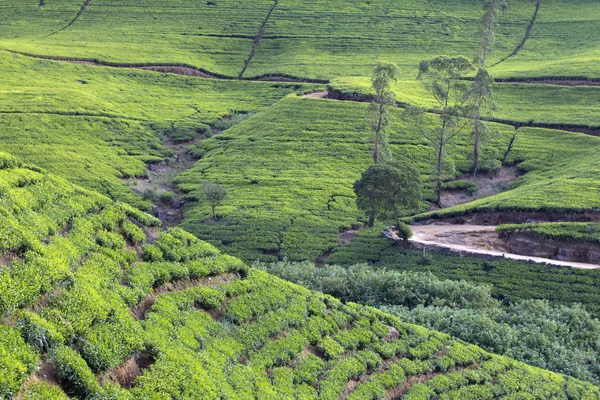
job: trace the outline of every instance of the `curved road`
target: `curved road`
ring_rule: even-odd
[[[410,242],[422,245],[439,247],[459,253],[464,253],[488,255],[521,261],[531,261],[537,263],[562,267],[586,269],[599,269],[600,265],[563,261],[537,257],[521,255],[499,251],[493,247],[494,237],[497,237],[494,226],[468,225],[432,225],[416,225],[411,227],[413,231],[413,236],[410,240]],[[461,238],[470,238],[468,241]]]

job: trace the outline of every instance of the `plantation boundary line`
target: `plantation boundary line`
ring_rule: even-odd
[[[88,58],[79,58],[39,55],[12,50],[4,48],[0,48],[1,50],[27,57],[52,61],[87,65],[101,67],[110,67],[115,68],[148,70],[156,72],[169,73],[180,75],[200,77],[206,79],[229,80],[240,80],[239,78],[216,73],[192,65],[181,63],[164,64],[140,63],[120,63],[104,61],[98,59]],[[303,78],[285,74],[264,74],[252,77],[243,77],[241,80],[248,81],[274,82],[289,83],[300,83],[329,84],[330,80]]]
[[[65,30],[74,24],[79,18],[83,13],[87,7],[91,4],[93,0],[85,0],[80,9],[77,13],[75,17],[66,25],[60,29],[51,33],[44,37],[48,37],[63,31]],[[42,5],[41,3],[40,6]]]
[[[21,114],[44,115],[56,115],[70,117],[84,117],[99,118],[118,119],[136,121],[142,122],[146,122],[148,120],[132,117],[119,116],[107,114],[96,114],[88,113],[72,112],[50,111],[36,111],[4,110],[0,110],[0,114]]]
[[[532,18],[527,28],[524,36],[521,42],[513,52],[499,61],[492,65],[490,68],[496,66],[510,58],[518,54],[518,52],[522,49],[529,38],[530,38],[531,32],[537,18],[538,12],[541,5],[542,0],[537,0],[535,10]]]
[[[243,79],[243,76],[249,65],[254,56],[260,42],[263,36],[266,25],[268,22],[272,13],[277,6],[279,0],[275,0],[265,19],[260,27],[257,35],[254,39],[252,48],[247,60],[246,60],[243,68],[238,77],[238,79]]]
[[[522,122],[504,119],[492,118],[486,117],[481,119],[490,122],[513,126],[516,129],[529,127],[534,128],[540,128],[554,130],[559,130],[585,134],[592,136],[600,136],[600,126],[593,126],[573,124],[547,123],[541,123],[532,121]],[[346,94],[337,91],[328,91],[329,95],[325,97],[319,96],[321,92],[310,93],[301,97],[306,98],[326,98],[331,100],[361,102],[369,102],[373,101],[372,96],[358,93]],[[410,104],[403,102],[396,102],[396,106],[400,108],[407,108]],[[437,110],[425,109],[427,113],[439,114]]]

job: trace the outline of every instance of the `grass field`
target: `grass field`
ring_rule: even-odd
[[[521,124],[527,123],[561,125],[575,125],[595,127],[600,127],[600,117],[596,111],[600,102],[600,86],[562,86],[549,84],[521,83],[500,83],[496,82],[493,87],[494,98],[497,108],[493,117],[499,120]],[[398,102],[415,106],[431,108],[436,106],[420,81],[413,80],[403,74],[404,79],[394,84],[394,91]],[[368,96],[372,94],[370,77],[341,77],[332,80],[330,86],[333,91],[344,96],[352,97],[353,95]]]
[[[289,97],[229,131],[199,144],[197,152],[202,158],[193,168],[178,179],[181,187],[194,195],[198,182],[203,179],[218,181],[230,189],[230,197],[221,209],[222,219],[215,223],[202,223],[210,217],[208,205],[202,202],[190,204],[186,211],[185,227],[200,237],[226,247],[230,251],[246,260],[263,259],[286,256],[293,260],[314,259],[337,243],[337,232],[359,222],[352,189],[353,183],[371,161],[365,123],[366,104],[360,103],[305,99]],[[600,187],[596,154],[600,139],[582,134],[544,129],[521,128],[508,161],[526,173],[515,184],[512,190],[465,204],[416,217],[420,219],[463,214],[468,211],[514,210],[529,211],[539,210],[573,212],[598,209],[600,205],[597,194]],[[433,153],[420,136],[397,116],[390,141],[395,160],[408,160],[419,168],[426,182],[431,171]],[[458,141],[449,154],[459,174],[469,170],[469,136]],[[503,133],[490,146],[498,150],[496,156],[501,157],[514,128],[501,125],[493,125]]]
[[[238,76],[250,54],[254,39],[274,4],[272,0],[254,0],[247,2],[232,0],[192,3],[181,0],[166,3],[155,0],[141,4],[133,1],[95,0],[69,25],[80,11],[81,2],[56,0],[40,7],[34,2],[12,2],[5,0],[0,3],[0,18],[6,28],[0,38],[0,47],[41,55],[84,58],[123,63],[184,63],[229,76]],[[419,60],[441,54],[463,54],[470,57],[475,53],[476,35],[482,10],[477,0],[435,1],[423,2],[408,0],[401,3],[391,0],[372,2],[319,1],[310,3],[287,0],[279,0],[265,25],[264,34],[245,76],[282,73],[297,76],[326,79],[338,76],[368,74],[374,59],[387,58],[415,74]],[[597,17],[600,13],[597,2],[584,0],[566,3],[556,0],[544,0],[529,39],[519,54],[491,69],[498,76],[577,76],[600,77],[600,70],[595,68],[600,50],[595,44]],[[489,62],[494,63],[512,52],[522,40],[536,5],[528,0],[515,0],[498,20],[495,50]]]
[[[146,204],[118,179],[146,175],[146,163],[159,161],[169,154],[163,143],[165,139],[161,134],[165,127],[175,132],[180,127],[199,131],[232,111],[254,112],[270,105],[289,93],[318,90],[319,85],[224,81],[169,75],[153,72],[78,65],[29,58],[0,51],[0,72],[3,77],[0,87],[0,143],[3,149],[86,187],[142,207]]]

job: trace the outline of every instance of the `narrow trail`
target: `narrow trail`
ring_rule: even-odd
[[[498,236],[496,232],[496,226],[470,225],[418,225],[412,226],[413,232],[413,236],[410,240],[411,244],[424,248],[434,250],[444,250],[463,255],[485,255],[497,258],[501,258],[535,263],[558,267],[585,269],[599,269],[600,265],[566,261],[508,253],[509,252],[497,250],[498,244],[494,242],[494,236]]]
[[[246,60],[243,68],[238,77],[239,80],[243,79],[243,76],[247,69],[255,54],[259,44],[263,37],[265,28],[269,20],[271,15],[277,6],[279,1],[280,0],[275,0],[265,19],[261,25],[257,35],[254,39],[252,48],[247,60]]]
[[[530,23],[527,28],[524,36],[521,42],[513,52],[491,66],[492,67],[496,66],[510,58],[517,55],[524,46],[527,41],[531,36],[531,32],[536,21],[537,17],[541,4],[542,0],[537,0],[534,13]]]
[[[60,29],[51,33],[44,37],[49,37],[65,30],[74,24],[80,17],[86,9],[91,4],[93,0],[85,0],[80,9],[72,20],[66,25]],[[44,6],[43,1],[40,1],[40,6]]]

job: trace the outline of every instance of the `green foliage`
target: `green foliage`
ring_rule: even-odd
[[[101,388],[95,376],[79,353],[71,348],[62,346],[54,349],[51,353],[51,361],[55,369],[59,379],[64,386],[68,394],[84,398],[95,392],[99,392]]]
[[[367,214],[369,218],[369,226],[373,226],[375,219],[398,219],[402,216],[408,214],[418,208],[421,200],[421,183],[418,171],[409,164],[400,164],[392,165],[386,164],[384,165],[374,165],[368,168],[354,184],[353,188],[357,198],[356,202],[359,209]]]
[[[17,331],[4,325],[0,325],[0,372],[0,398],[11,398],[17,395],[21,386],[37,365],[38,357],[34,351],[33,347],[27,344],[21,337]]]
[[[577,242],[582,241],[587,242],[600,243],[600,225],[597,223],[574,223],[552,222],[547,222],[543,223],[507,224],[498,226],[496,231],[509,233],[518,232],[526,232],[544,238],[559,240],[575,241]]]
[[[454,180],[456,181],[444,182],[442,185],[442,189],[447,190],[464,190],[468,191],[470,195],[474,195],[479,190],[479,186],[472,182],[464,180]]]
[[[48,383],[43,381],[37,381],[27,385],[24,394],[24,399],[31,400],[68,400],[68,396],[65,395],[59,388]]]
[[[412,307],[423,305],[447,306],[451,308],[463,308],[486,309],[494,306],[495,302],[491,297],[490,288],[482,285],[478,286],[463,281],[441,280],[427,272],[402,272],[391,269],[378,269],[362,264],[343,267],[336,265],[327,265],[321,268],[310,262],[296,263],[278,262],[270,264],[260,264],[254,265],[274,275],[309,288],[329,294],[344,301],[358,302],[369,305],[391,304]]]

